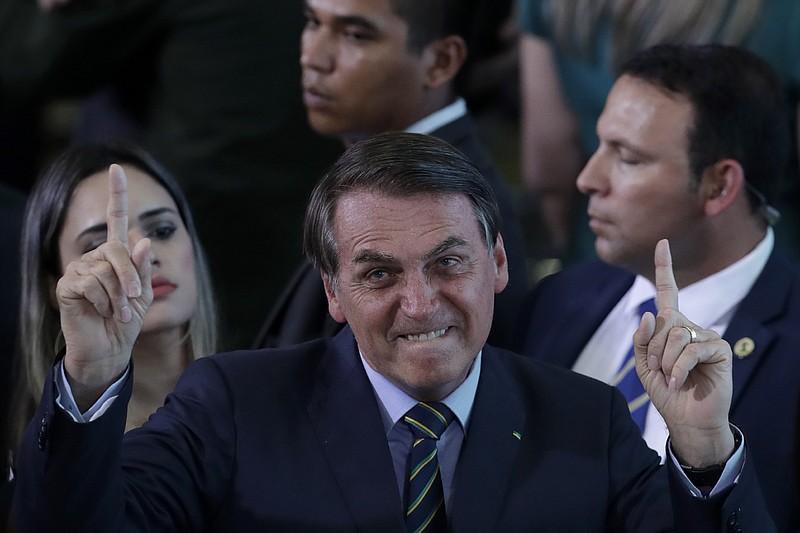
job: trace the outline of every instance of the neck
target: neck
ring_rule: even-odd
[[[349,147],[359,141],[385,131],[402,131],[406,129],[417,122],[442,109],[456,100],[456,97],[450,89],[439,88],[427,93],[426,98],[414,105],[410,106],[409,112],[403,112],[401,116],[395,116],[394,125],[386,128],[382,131],[377,131],[369,132],[365,131],[344,133],[340,138],[345,147]]]
[[[758,221],[748,217],[745,224],[742,220],[716,221],[716,227],[704,234],[695,235],[689,242],[682,242],[678,239],[670,243],[673,260],[673,268],[677,286],[683,288],[711,276],[737,262],[753,251],[766,235],[766,227]],[[651,264],[649,269],[640,273],[654,282],[654,272]]]

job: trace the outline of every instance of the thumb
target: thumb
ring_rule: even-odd
[[[648,352],[649,344],[655,332],[656,324],[655,316],[650,312],[646,312],[642,317],[638,328],[633,337],[634,350],[636,355],[637,369],[646,370],[644,369],[657,370],[660,366],[660,362],[654,356],[652,363],[648,357]],[[642,376],[640,371],[640,377]]]

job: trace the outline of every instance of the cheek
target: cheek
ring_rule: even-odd
[[[347,302],[345,311],[348,317],[354,317],[354,319],[366,324],[377,324],[384,320],[387,313],[387,305],[388,299],[384,300],[379,297],[375,297],[371,294],[367,292],[355,293],[351,295],[351,299]]]
[[[193,251],[191,246],[187,246],[181,255],[179,263],[179,267],[181,268],[181,272],[185,273],[186,278],[185,282],[195,289],[195,295],[197,291],[198,282]]]
[[[397,96],[408,92],[415,78],[414,72],[405,64],[387,57],[381,60],[358,58],[347,67],[347,75],[343,76],[346,81],[346,95],[349,95],[351,101],[358,103],[359,109],[368,108],[378,108],[386,112],[385,104],[392,101],[396,106],[398,101]]]
[[[192,248],[191,243],[187,243],[186,245],[182,247],[182,251],[179,255],[179,265],[187,271],[191,271],[192,275],[194,275],[195,269],[194,253]]]
[[[174,257],[175,261],[171,270],[174,270],[173,274],[180,285],[186,288],[185,294],[189,300],[196,301],[199,287],[195,260],[191,240],[187,240],[174,249]]]

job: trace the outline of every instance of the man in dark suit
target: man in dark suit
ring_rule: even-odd
[[[713,332],[698,328],[679,312],[667,241],[656,247],[659,316],[646,315],[637,334],[637,369],[672,430],[668,467],[642,442],[618,392],[605,384],[486,345],[493,313],[494,294],[507,286],[508,272],[497,207],[490,186],[463,155],[436,137],[387,132],[351,146],[315,188],[307,208],[304,249],[323,277],[332,317],[349,325],[336,336],[285,349],[236,352],[201,359],[190,367],[164,406],[143,427],[123,435],[125,406],[131,387],[130,352],[152,297],[148,240],[141,240],[131,252],[126,245],[124,180],[110,182],[108,241],[67,268],[56,289],[66,346],[21,449],[15,514],[19,531],[405,531],[421,507],[426,509],[419,531],[670,531],[720,531],[723,526],[758,532],[772,531],[741,433],[726,420],[731,390],[730,347]],[[418,468],[414,459],[418,446],[427,448]]]
[[[445,140],[467,155],[491,184],[500,206],[503,234],[511,275],[508,290],[498,295],[490,342],[501,347],[509,347],[521,300],[528,286],[522,233],[509,189],[480,144],[464,100],[458,96],[457,82],[467,57],[471,28],[475,26],[471,0],[306,0],[305,5],[306,25],[301,38],[301,64],[303,72],[303,93],[309,124],[318,133],[340,139],[345,145],[384,131],[406,131],[430,134]],[[329,319],[319,272],[305,262],[295,274],[271,311],[255,343],[255,347],[286,346],[336,332],[342,327]]]
[[[748,442],[775,522],[780,531],[800,530],[800,357],[800,270],[775,246],[771,226],[777,216],[768,201],[787,164],[788,140],[779,85],[765,63],[744,51],[720,46],[699,47],[659,47],[640,54],[625,65],[608,98],[597,128],[602,143],[577,180],[578,188],[589,196],[590,225],[596,236],[595,248],[602,261],[573,267],[543,280],[529,297],[522,316],[521,353],[613,383],[628,347],[622,339],[630,336],[638,323],[637,306],[656,292],[648,257],[657,240],[668,237],[673,251],[682,311],[704,326],[717,332],[734,347],[734,385],[731,418],[750,438]],[[643,436],[650,446],[663,454],[667,428],[655,408],[644,404]]]

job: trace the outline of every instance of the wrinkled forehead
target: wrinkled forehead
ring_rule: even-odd
[[[425,191],[389,190],[365,187],[358,187],[345,192],[338,196],[335,203],[334,220],[347,215],[353,210],[359,212],[364,209],[380,206],[386,209],[398,209],[402,205],[407,207],[425,205],[432,207],[436,206],[440,209],[448,209],[453,202],[462,204],[471,210],[471,202],[469,197],[464,193],[445,191]]]
[[[444,193],[419,193],[407,195],[396,195],[373,191],[361,190],[348,193],[339,198],[334,216],[334,225],[339,239],[347,239],[353,234],[362,234],[372,232],[383,232],[386,237],[402,237],[406,233],[411,236],[420,236],[427,230],[438,227],[450,227],[468,225],[474,228],[474,215],[468,197],[462,194]]]

